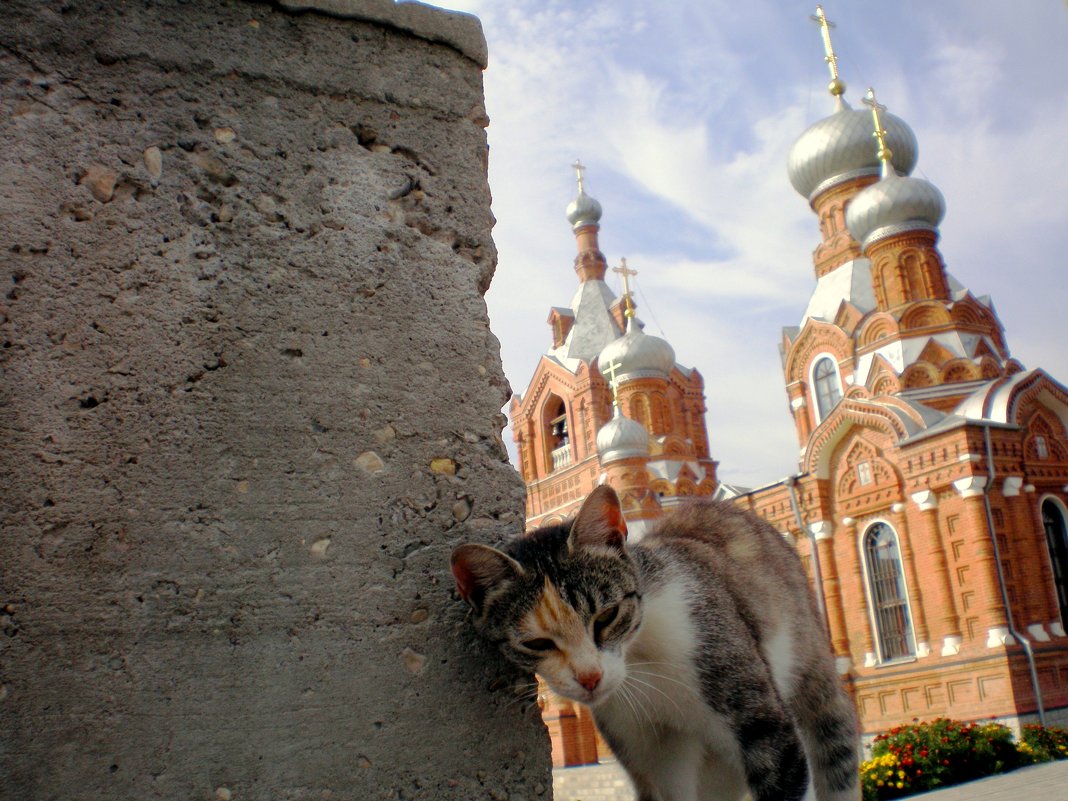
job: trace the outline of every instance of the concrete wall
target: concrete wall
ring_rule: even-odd
[[[504,458],[499,410],[508,392],[482,297],[494,269],[481,73],[486,51],[474,19],[384,2],[257,3],[232,0],[113,2],[18,0],[0,7],[0,241],[2,248],[0,435],[0,796],[4,799],[547,799],[552,781],[545,732],[514,695],[515,676],[475,640],[452,593],[447,554],[463,539],[490,541],[522,527],[522,485]]]

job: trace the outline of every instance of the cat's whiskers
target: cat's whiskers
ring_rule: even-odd
[[[659,673],[651,671],[631,670],[629,673],[669,681],[682,687],[690,694],[696,698],[700,697],[691,683],[663,673]]]
[[[673,697],[662,689],[651,682],[638,679],[636,675],[632,674],[628,676],[627,682],[632,681],[649,689],[659,693],[673,705],[675,709],[680,715],[684,712]],[[651,675],[656,676],[656,674],[641,674],[644,675]]]
[[[651,725],[653,721],[651,712],[647,710],[635,691],[641,688],[629,686],[629,677],[615,690],[629,707],[636,721],[645,723]],[[648,702],[647,696],[644,701]]]

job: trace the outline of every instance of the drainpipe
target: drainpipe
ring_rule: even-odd
[[[793,512],[800,531],[807,533],[810,544],[811,554],[811,560],[817,605],[826,631],[830,636],[830,627],[825,604],[824,591],[822,583],[822,574],[816,538],[814,534],[804,522],[798,505],[795,488],[799,474],[788,477],[785,482],[789,491],[790,499]]]
[[[1036,701],[1039,723],[1044,727],[1046,723],[1043,698],[1032,647],[1028,639],[1015,628],[1012,611],[1002,567],[999,545],[995,531],[989,493],[995,479],[996,471],[993,459],[989,424],[984,426],[984,443],[988,468],[988,479],[982,492],[989,533],[992,544],[999,587],[1006,614],[1009,632],[1022,645],[1029,665],[1030,677]]]

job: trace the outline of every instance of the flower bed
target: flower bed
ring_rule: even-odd
[[[1023,727],[1021,742],[1017,745],[1025,764],[1030,764],[1061,759],[1068,759],[1068,729],[1057,727],[1043,727],[1036,725],[1028,725]]]
[[[896,727],[874,739],[871,758],[860,766],[865,801],[884,801],[944,787],[1011,770],[1023,765],[1055,759],[1068,759],[1068,730],[1055,727],[1025,726],[1019,743],[1015,743],[1011,729],[999,723],[967,723],[942,718],[931,721]]]

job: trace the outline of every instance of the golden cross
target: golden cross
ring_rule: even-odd
[[[886,111],[886,107],[878,103],[873,88],[869,87],[863,102],[871,108],[874,126],[874,131],[873,135],[877,140],[879,147],[877,155],[881,163],[881,172],[883,177],[887,176],[892,169],[890,162],[892,157],[892,152],[886,144],[886,131],[882,126],[880,118],[880,111]]]
[[[585,167],[577,158],[571,166],[575,169],[579,193],[584,193],[584,175]]]
[[[815,15],[811,15],[810,19],[816,22],[820,27],[825,53],[825,60],[829,67],[831,78],[828,88],[831,94],[837,98],[841,97],[845,89],[845,84],[840,80],[837,65],[837,57],[834,52],[829,29],[836,28],[835,24],[827,19],[821,5],[817,5]]]
[[[613,405],[618,408],[620,405],[618,394],[618,388],[616,374],[622,365],[614,361],[610,361],[606,367],[606,371],[609,375],[609,383],[613,396]]]
[[[625,317],[630,318],[634,317],[634,308],[631,300],[631,296],[629,286],[629,277],[637,275],[638,271],[628,268],[626,262],[626,258],[621,258],[619,267],[612,268],[613,272],[621,274],[624,286]]]

